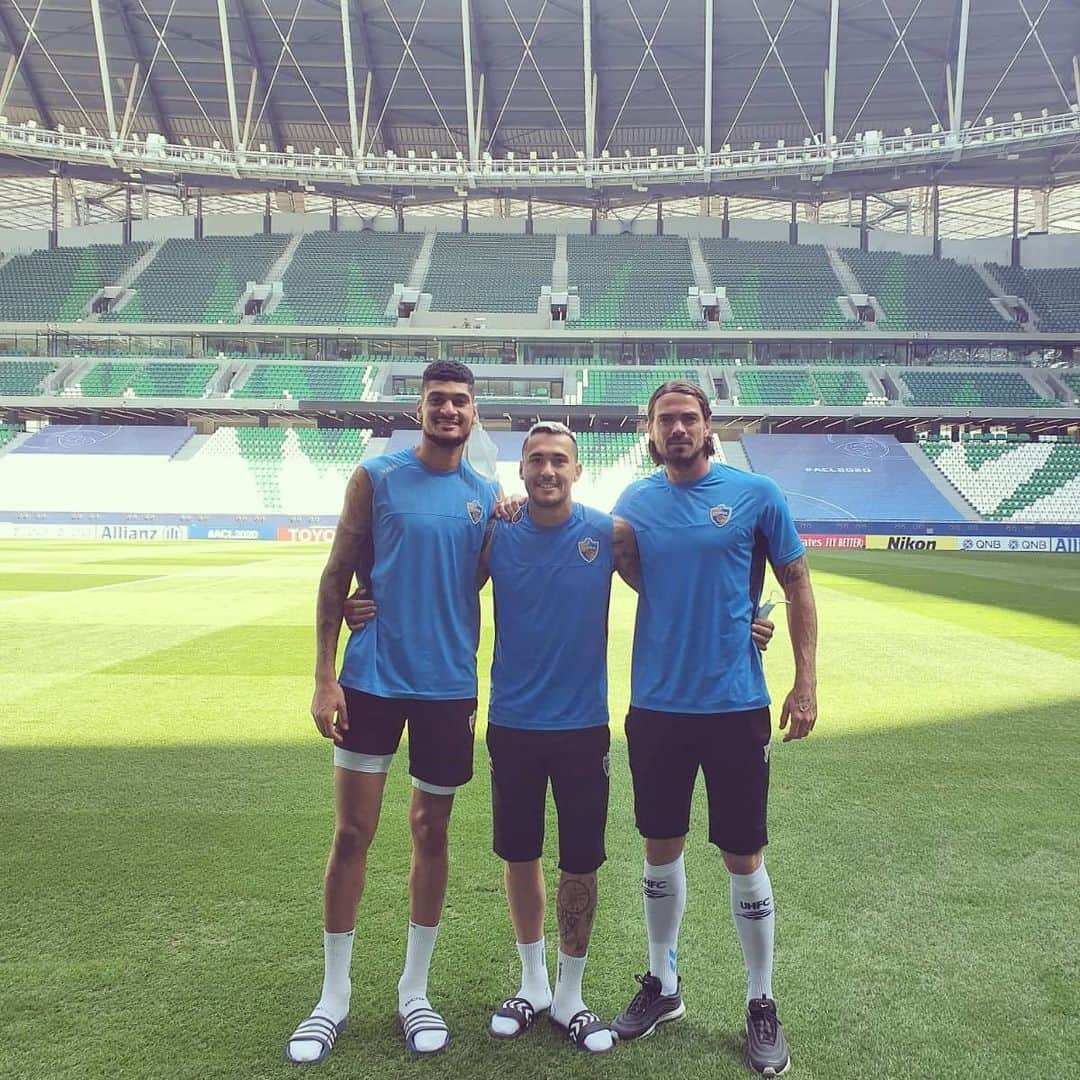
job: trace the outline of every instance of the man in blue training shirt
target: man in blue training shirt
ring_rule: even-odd
[[[611,1026],[621,1040],[651,1035],[657,1025],[685,1014],[677,968],[677,940],[687,892],[683,856],[693,790],[699,769],[704,773],[709,806],[709,840],[720,849],[729,873],[732,909],[747,968],[747,1052],[749,1065],[764,1076],[780,1075],[790,1062],[771,987],[774,922],[772,891],[764,863],[771,721],[761,661],[747,631],[759,605],[767,560],[785,592],[796,679],[779,716],[786,740],[806,737],[816,722],[816,612],[804,551],[783,495],[772,479],[708,462],[713,451],[707,396],[693,383],[668,382],[653,392],[648,405],[649,452],[663,469],[627,487],[613,511],[632,525],[640,554],[641,576],[632,661],[631,705],[626,724],[637,825],[646,845],[643,890],[649,945],[649,972],[638,978],[641,988]]]
[[[398,985],[398,1013],[409,1051],[421,1055],[437,1053],[449,1042],[449,1029],[427,999],[428,972],[440,920],[448,874],[447,833],[454,792],[471,778],[479,617],[477,572],[486,526],[498,496],[494,485],[477,474],[462,455],[476,416],[473,373],[462,364],[449,361],[431,363],[424,372],[417,414],[422,428],[419,447],[368,459],[353,473],[318,594],[316,684],[311,713],[321,734],[334,742],[336,824],[324,885],[324,983],[318,1004],[287,1041],[286,1058],[301,1065],[325,1061],[347,1020],[351,990],[349,973],[357,906],[363,889],[367,852],[377,826],[387,772],[406,722],[409,726],[409,770],[412,777],[410,911],[405,967]],[[345,597],[354,574],[363,577],[380,616],[364,633],[350,636],[339,677],[335,663]]]

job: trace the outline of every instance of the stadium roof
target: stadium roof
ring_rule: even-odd
[[[247,190],[270,187],[345,194],[374,203],[445,201],[448,197],[511,194],[576,205],[628,205],[661,195],[716,193],[811,201],[936,183],[1052,187],[1080,179],[1080,70],[1080,0],[688,0],[185,0],[0,0],[0,111],[10,126],[0,129],[0,167],[9,175],[61,174],[95,180],[141,179]],[[145,161],[125,150],[125,142],[153,134],[175,147],[220,147],[217,156],[178,151]],[[679,154],[688,158],[669,172],[618,174],[624,159]],[[325,176],[305,162],[274,156],[289,150],[339,161]],[[462,167],[433,175],[431,154]],[[385,169],[388,150],[398,162],[415,153],[416,164]],[[62,126],[72,137],[52,142],[39,134]],[[863,142],[869,131],[896,143]],[[531,152],[542,167],[527,170]],[[1039,126],[1042,115],[1061,122]]]

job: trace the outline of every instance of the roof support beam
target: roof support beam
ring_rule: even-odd
[[[585,152],[587,160],[591,164],[595,158],[596,144],[596,116],[594,94],[592,46],[592,17],[591,0],[582,0],[583,54],[583,75],[585,122]],[[707,5],[712,0],[706,0]]]
[[[835,111],[838,53],[839,0],[830,0],[829,25],[829,41],[828,64],[826,72],[824,131],[826,147],[831,145],[835,124]]]
[[[474,100],[471,37],[471,15],[470,0],[461,0],[461,27],[463,47],[463,60],[469,154],[471,168],[475,172],[479,167],[478,135],[476,129],[476,112]]]
[[[390,129],[386,99],[380,92],[380,87],[374,71],[373,51],[366,19],[358,4],[350,5],[350,12],[354,6],[357,10],[357,15],[352,15],[352,39],[358,50],[360,62],[366,70],[370,79],[370,85],[365,88],[365,102],[369,103],[372,98],[384,101],[379,126],[379,134],[384,150],[395,150],[396,146]],[[367,141],[362,132],[361,141],[361,148],[366,154],[368,147],[364,145]],[[370,111],[365,104],[365,115]],[[366,131],[367,123],[362,126]]]
[[[241,141],[235,84],[232,60],[231,46],[228,25],[228,13],[226,7],[225,0],[217,0],[220,37],[225,76],[227,100],[229,109],[230,125],[234,149],[239,149]]]
[[[90,0],[91,12],[98,59],[104,104],[110,138],[115,139],[119,134],[116,122],[115,111],[109,74],[108,64],[101,13],[100,0]]]
[[[480,81],[479,100],[477,104],[477,139],[479,144],[483,137],[482,117],[486,115],[489,132],[489,149],[505,153],[506,145],[496,134],[494,127],[500,115],[495,109],[491,88],[492,81],[486,58],[487,54],[482,27],[482,21],[476,19],[475,9],[471,9],[470,13],[473,56],[481,76]]]
[[[349,8],[349,0],[340,0],[340,6],[343,46],[348,112],[350,128],[351,152],[356,157],[359,153],[360,141],[357,116],[356,101],[355,76],[353,62],[351,23]]]
[[[954,140],[958,140],[962,126],[965,72],[969,25],[970,0],[961,0],[960,21],[957,55],[956,78],[953,99],[952,122],[952,129],[951,133]]]
[[[28,65],[27,59],[24,54],[22,61],[17,67],[42,126],[55,130],[55,123],[51,112],[45,101],[44,97],[36,78]],[[14,57],[24,53],[24,43],[17,41],[13,23],[4,3],[0,1],[0,32],[2,32],[9,50]],[[32,37],[31,29],[28,28],[26,38]]]
[[[284,134],[283,128],[271,95],[272,84],[261,56],[258,50],[252,25],[245,0],[234,0],[237,12],[239,16],[251,62],[257,73],[259,83],[264,87],[264,105],[272,135],[273,149],[278,152],[283,152],[287,143]],[[218,0],[219,4],[223,4],[225,0]],[[235,93],[231,99],[235,104]]]
[[[136,32],[129,3],[125,0],[120,0],[114,7],[117,13],[133,56],[140,69],[144,73],[146,90],[150,97],[151,109],[157,130],[171,144],[176,141],[169,122],[153,75],[152,66],[148,61]]]

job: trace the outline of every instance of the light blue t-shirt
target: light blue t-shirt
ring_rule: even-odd
[[[633,646],[631,704],[640,708],[679,713],[708,713],[750,710],[770,704],[759,651],[751,641],[751,623],[761,597],[766,558],[775,566],[784,565],[805,553],[785,498],[774,480],[714,463],[705,477],[687,484],[673,484],[663,469],[627,487],[613,512],[628,521],[635,531],[641,560],[641,580]]]
[[[487,524],[495,502],[497,486],[481,478],[464,460],[454,472],[438,472],[425,467],[412,448],[362,461],[373,487],[373,565],[370,569],[370,593],[378,608],[375,620],[349,638],[340,675],[340,684],[384,698],[463,699],[477,696],[476,655],[479,636],[478,566]]]
[[[496,522],[489,553],[489,567],[494,593],[496,636],[491,678],[490,723],[519,729],[558,730],[583,728],[608,724],[606,661],[608,611],[613,568],[613,517],[576,503],[567,521],[557,526],[541,526],[529,517],[527,503],[518,522]]]

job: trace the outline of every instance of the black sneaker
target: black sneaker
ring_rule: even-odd
[[[747,1036],[747,1057],[749,1066],[757,1072],[767,1077],[779,1076],[789,1068],[790,1060],[787,1044],[777,1014],[775,1002],[771,998],[763,997],[751,1000],[747,1008],[746,1030]]]
[[[681,978],[674,994],[663,995],[661,980],[647,972],[644,976],[635,976],[641,987],[632,1000],[612,1022],[611,1029],[619,1040],[628,1041],[648,1036],[654,1032],[658,1024],[680,1018],[686,1011],[681,996]]]

